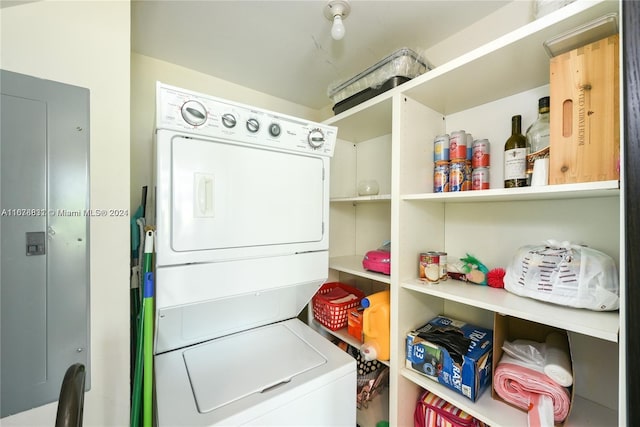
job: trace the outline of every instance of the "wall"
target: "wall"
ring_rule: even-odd
[[[152,180],[153,138],[155,123],[155,86],[157,81],[198,92],[302,118],[318,121],[322,119],[318,111],[278,98],[208,75],[177,65],[132,52],[131,59],[131,210],[139,206],[141,198],[141,189],[145,184],[151,188]]]
[[[0,9],[1,47],[0,67],[7,70],[87,88],[90,92],[90,152],[91,208],[129,208],[129,171],[130,27],[130,5],[128,0],[112,1],[40,1]],[[129,238],[128,218],[92,218],[90,226],[91,360],[91,390],[85,395],[84,426],[127,425],[129,421]],[[1,419],[2,426],[51,426],[55,424],[57,402]]]

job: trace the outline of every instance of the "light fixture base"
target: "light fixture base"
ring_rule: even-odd
[[[346,0],[329,0],[324,9],[324,15],[329,21],[333,21],[336,15],[340,15],[342,19],[345,19],[349,14],[351,10],[350,3]]]

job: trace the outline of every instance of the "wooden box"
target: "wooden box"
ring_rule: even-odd
[[[620,139],[619,96],[619,47],[618,35],[614,35],[565,53],[551,59],[550,68],[550,139],[549,184],[555,184],[611,180],[619,180]]]

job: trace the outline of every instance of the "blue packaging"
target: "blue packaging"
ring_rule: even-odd
[[[437,316],[421,327],[409,333],[406,340],[406,367],[422,374],[452,389],[475,402],[491,381],[493,331],[443,316]]]

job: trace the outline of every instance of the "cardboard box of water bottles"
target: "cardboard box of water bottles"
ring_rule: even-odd
[[[408,333],[406,341],[406,367],[430,378],[452,389],[474,401],[478,398],[491,382],[493,330],[477,326],[443,316],[437,316],[421,327]]]

